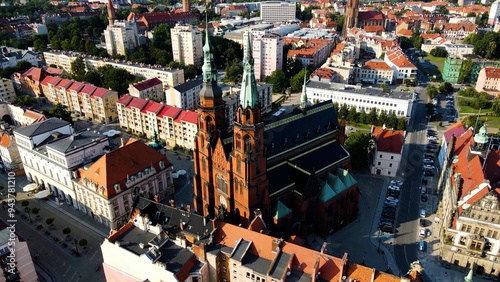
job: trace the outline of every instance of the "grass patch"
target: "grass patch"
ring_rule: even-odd
[[[461,100],[470,100],[472,99],[462,97],[458,97],[459,108],[459,112],[461,115],[475,113],[479,113],[479,109],[475,109],[469,106],[461,106],[460,103]],[[491,107],[487,108],[481,109],[481,113],[487,113],[491,112]]]
[[[364,129],[368,130],[371,129],[371,125],[358,123],[346,123],[346,127],[350,127],[348,126],[354,127],[358,129]]]
[[[441,57],[435,57],[429,54],[423,59],[430,61],[434,63],[441,64],[443,64],[444,66],[445,60],[447,58]]]

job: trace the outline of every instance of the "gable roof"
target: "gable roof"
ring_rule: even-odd
[[[404,144],[405,140],[403,131],[384,129],[376,127],[372,134],[376,141],[376,147],[377,151],[400,154]]]
[[[84,177],[89,182],[94,182],[96,189],[94,192],[99,193],[99,187],[104,187],[102,196],[109,199],[118,194],[113,186],[118,183],[122,191],[127,189],[125,183],[128,177],[136,176],[139,173],[144,174],[146,169],[150,169],[153,166],[157,171],[161,170],[158,162],[163,162],[166,167],[171,166],[165,156],[142,142],[134,139],[131,139],[124,145],[104,155],[100,158],[86,170],[80,170],[81,179],[78,182],[83,185]]]
[[[443,133],[445,140],[446,143],[450,143],[449,142],[452,136],[456,136],[457,137],[462,135],[465,131],[466,130],[464,125],[463,125],[461,121],[459,121],[451,126]]]
[[[133,87],[139,91],[142,91],[149,88],[153,87],[157,85],[161,85],[163,83],[159,79],[155,77],[155,78],[144,80],[140,82],[132,84],[132,88]]]

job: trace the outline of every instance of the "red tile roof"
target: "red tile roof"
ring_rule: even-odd
[[[384,18],[384,14],[380,12],[376,11],[360,11],[358,15],[358,21],[363,20],[383,20]]]
[[[61,78],[53,76],[48,76],[46,77],[42,80],[41,84],[47,86],[50,84],[52,85],[56,85],[61,79]]]
[[[136,83],[133,84],[133,87],[140,91],[144,90],[157,85],[162,84],[161,80],[160,80],[157,78],[151,78],[153,79],[144,80],[140,82]]]
[[[403,131],[384,129],[376,127],[372,133],[373,137],[377,140],[377,151],[381,151],[386,152],[400,154],[402,150],[405,140]]]
[[[106,154],[100,158],[86,170],[80,169],[81,178],[79,182],[81,185],[84,177],[89,183],[94,181],[96,188],[94,192],[99,193],[99,188],[101,185],[104,189],[103,196],[107,199],[114,197],[117,193],[114,187],[115,184],[119,184],[122,191],[126,190],[125,182],[127,181],[127,177],[135,176],[140,172],[144,173],[145,169],[150,168],[152,164],[156,170],[160,170],[159,162],[163,161],[166,167],[171,166],[166,157],[144,143],[135,139],[131,139],[125,145],[114,150]]]
[[[117,102],[119,104],[127,105],[133,98],[132,96],[128,95],[124,95],[118,99]]]
[[[180,111],[182,110],[174,107],[166,106],[162,109],[162,111],[157,115],[162,118],[165,117],[169,117],[173,119],[175,119]]]
[[[181,123],[182,121],[194,124],[198,123],[197,122],[197,118],[198,114],[196,112],[186,111],[182,111],[180,115],[174,120],[174,122]]]
[[[75,82],[67,89],[69,90],[73,90],[78,92],[85,84],[81,82]]]
[[[32,67],[29,69],[20,76],[23,78],[28,78],[34,81],[39,83],[40,82],[49,74],[43,70],[43,69],[35,67]]]
[[[145,113],[150,112],[157,114],[159,111],[163,106],[163,104],[154,102],[148,102],[145,107],[141,110],[141,113]]]
[[[83,94],[91,95],[97,88],[96,86],[92,85],[87,85],[83,87],[78,94],[82,93]]]
[[[255,232],[264,233],[262,234],[267,234],[269,231],[266,225],[263,220],[259,215],[252,220],[247,229],[251,230]]]
[[[453,135],[456,137],[459,136],[461,136],[466,130],[464,126],[460,120],[459,122],[458,122],[447,128],[447,129],[444,133],[445,142],[448,143]]]
[[[174,12],[157,12],[153,13],[135,14],[131,13],[127,19],[131,19],[134,15],[136,20],[141,20],[144,18],[149,24],[154,23],[162,23],[172,21],[178,21],[186,19],[192,19],[190,18],[196,19],[197,17],[194,13],[190,12],[182,12],[178,13]]]
[[[144,106],[145,106],[148,101],[144,99],[138,98],[133,98],[130,102],[126,107],[127,108],[136,108],[142,110]]]
[[[73,82],[74,81],[72,81],[68,79],[63,79],[60,81],[55,86],[60,88],[64,88],[66,89],[70,87]]]
[[[485,74],[487,78],[500,78],[500,68],[486,67],[488,68],[484,68]]]
[[[110,90],[103,88],[96,88],[96,89],[93,93],[91,97],[94,98],[96,97],[101,98],[110,91]]]
[[[11,136],[8,134],[2,134],[1,138],[0,139],[0,146],[4,147],[8,147],[10,143],[11,139]]]
[[[367,62],[366,62],[363,68],[375,69],[386,70],[392,70],[392,69],[388,64],[383,61],[375,60],[371,60]]]

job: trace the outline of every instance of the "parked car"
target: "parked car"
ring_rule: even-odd
[[[425,228],[420,228],[419,233],[419,237],[421,237],[425,238],[426,236],[426,232]]]
[[[419,240],[418,245],[418,250],[420,251],[424,251],[425,249],[425,241],[421,240]]]
[[[420,187],[421,193],[422,194],[426,194],[427,188],[425,187]]]
[[[423,208],[420,212],[420,216],[421,218],[425,218],[426,216],[426,212]]]
[[[401,185],[403,184],[402,181],[396,180],[391,180],[391,184],[394,185],[402,186]]]
[[[419,224],[421,227],[425,227],[426,225],[426,220],[422,218],[419,220]]]
[[[380,230],[386,233],[393,233],[393,229],[385,226],[381,228],[380,229]]]
[[[428,198],[429,197],[425,194],[421,195],[421,200],[422,202],[426,202]]]
[[[426,178],[424,178],[426,177],[422,178],[422,183],[423,185],[427,185],[428,182]]]
[[[429,171],[427,170],[423,172],[423,175],[426,176],[433,176],[434,175],[432,171]]]

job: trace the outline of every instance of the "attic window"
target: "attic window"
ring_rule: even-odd
[[[142,177],[142,172],[138,172],[138,173],[137,177],[140,178]]]
[[[163,161],[160,161],[159,163],[160,169],[163,169],[165,166]]]
[[[99,192],[102,196],[104,192],[104,187],[103,186],[99,186]]]
[[[87,183],[87,178],[85,177],[83,177],[82,181],[83,185],[85,185],[86,187]]]
[[[121,192],[120,185],[121,184],[115,184],[114,187],[116,193],[117,193]]]
[[[94,189],[95,189],[96,185],[95,187],[95,182],[92,181],[90,184],[91,188]]]
[[[146,168],[144,171],[144,174],[148,174],[150,170],[148,169],[150,168]]]

